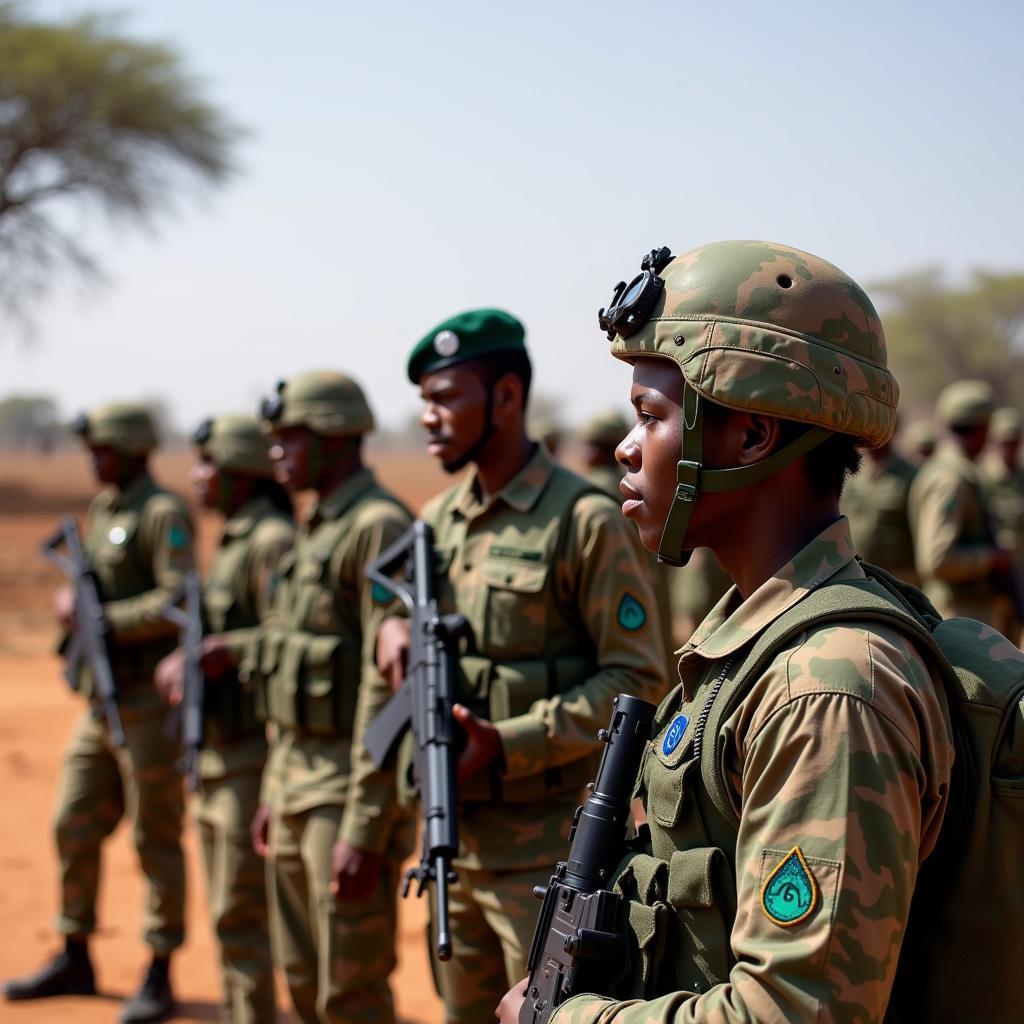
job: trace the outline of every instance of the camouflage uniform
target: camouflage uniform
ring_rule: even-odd
[[[243,687],[235,669],[205,684],[204,746],[199,755],[200,786],[195,805],[207,879],[211,916],[220,946],[223,1001],[221,1017],[225,1024],[273,1024],[277,1017],[267,918],[265,867],[250,841],[249,826],[257,810],[267,748],[264,727],[256,718],[252,688]],[[253,497],[227,519],[202,590],[205,632],[218,635],[241,653],[269,610],[271,578],[281,557],[293,545],[294,529],[291,519],[265,496]],[[257,478],[269,478],[273,471],[267,453],[268,442],[254,418],[232,416],[213,420],[199,449],[220,469],[222,491],[231,488],[230,473],[242,473]]]
[[[773,625],[828,582],[863,579],[845,518],[839,518],[742,600],[735,587],[725,595],[681,651],[680,684],[662,703],[637,782],[651,828],[619,870],[615,886],[628,900],[630,956],[604,995],[578,994],[554,1012],[552,1024],[713,1021],[882,1020],[886,1013],[919,865],[935,846],[945,807],[954,750],[942,684],[909,639],[887,627],[811,619],[763,665],[752,667],[735,705],[717,701],[730,690],[729,671]],[[886,369],[882,328],[867,296],[845,274],[814,256],[770,243],[729,241],[697,249],[662,265],[664,285],[647,321],[613,338],[612,353],[625,360],[662,349],[683,367],[686,416],[677,496],[698,503],[702,489],[741,489],[798,458],[811,442],[841,431],[866,444],[885,444],[893,432],[898,391]],[[703,400],[805,422],[811,429],[752,467],[706,470],[700,463]],[[673,525],[671,509],[662,542],[668,557],[684,548],[689,517]],[[719,785],[736,821],[725,820],[711,791]],[[705,773],[699,749],[715,750],[715,778]]]
[[[842,496],[842,509],[849,518],[854,541],[860,556],[868,562],[877,565],[907,582],[916,583],[915,554],[908,513],[908,496],[917,468],[891,448],[879,462],[865,457],[859,472],[847,481]]]
[[[704,823],[711,817],[694,748],[696,728],[691,724],[674,747],[669,734],[680,717],[697,723],[725,664],[749,647],[779,616],[824,582],[863,579],[845,519],[830,526],[744,602],[731,589],[684,648],[679,664],[681,684],[661,705],[638,783],[650,826],[650,843],[618,881],[619,890],[636,901],[629,907],[632,926],[651,928],[642,963],[651,980],[619,1001],[586,994],[570,999],[552,1016],[552,1024],[678,1024],[693,1021],[883,1020],[918,869],[935,844],[945,807],[953,754],[942,688],[909,639],[888,628],[833,624],[808,632],[779,653],[719,730],[730,798],[742,812],[734,856],[708,843]],[[765,884],[797,846],[817,889],[808,919],[785,927],[764,910]]]
[[[532,887],[546,883],[551,865],[563,851],[572,814],[582,787],[593,775],[594,738],[618,692],[650,697],[663,692],[663,658],[656,601],[633,536],[612,502],[557,465],[540,446],[524,469],[486,504],[479,499],[475,473],[425,506],[422,517],[434,527],[441,572],[437,593],[442,610],[466,614],[476,637],[475,653],[461,660],[460,700],[480,716],[495,722],[504,743],[504,765],[489,776],[476,778],[460,789],[458,881],[452,888],[450,903],[454,949],[451,961],[437,965],[448,1022],[486,1021],[510,983],[522,977],[537,912]],[[576,497],[567,522],[564,508]]]
[[[126,742],[122,749],[113,745],[105,719],[87,711],[77,726],[63,766],[55,835],[61,864],[62,895],[57,928],[66,935],[83,936],[95,931],[101,845],[127,811],[132,823],[134,840],[148,885],[143,938],[156,954],[167,954],[182,944],[185,879],[182,849],[183,785],[175,767],[178,751],[165,732],[165,709],[151,683],[156,663],[175,647],[175,627],[161,615],[171,595],[193,564],[193,529],[183,500],[158,486],[146,472],[122,489],[106,488],[91,503],[83,546],[94,569],[109,631],[111,663]],[[110,406],[90,414],[83,429],[90,444],[115,446],[119,437],[106,435],[105,428],[125,420],[129,406]],[[88,700],[94,696],[91,671],[82,663],[79,689]],[[155,446],[156,438],[147,436],[137,455]]]
[[[357,739],[391,694],[373,661],[376,632],[390,597],[379,594],[365,578],[363,567],[403,533],[412,519],[401,504],[377,484],[370,469],[357,470],[330,493],[319,494],[304,516],[292,551],[281,560],[271,614],[249,650],[243,669],[262,693],[263,713],[275,726],[262,797],[271,805],[269,885],[274,956],[285,975],[295,1012],[304,1023],[388,1024],[394,1018],[387,978],[395,963],[395,888],[399,863],[410,843],[401,832],[392,779],[376,771]],[[369,409],[355,384],[335,374],[306,374],[292,380],[283,388],[283,413],[273,425],[307,422],[311,431],[362,434],[373,426]],[[385,857],[376,892],[360,902],[337,903],[329,890],[333,847],[340,839]],[[316,419],[331,404],[339,408],[336,425]]]

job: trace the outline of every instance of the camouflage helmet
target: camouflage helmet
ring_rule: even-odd
[[[261,406],[261,417],[271,428],[300,425],[319,435],[331,437],[356,436],[370,432],[374,427],[373,415],[361,388],[352,378],[334,371],[315,371],[297,375],[287,381],[279,381],[276,395],[264,400]]]
[[[990,439],[995,442],[1021,441],[1022,436],[1022,418],[1020,412],[1014,407],[1003,407],[996,410],[992,415],[989,434]]]
[[[580,427],[577,436],[583,442],[601,445],[617,445],[630,432],[630,425],[625,416],[616,411],[607,411],[590,418]]]
[[[192,439],[203,455],[209,458],[218,469],[263,478],[273,478],[273,465],[270,458],[268,441],[259,421],[255,417],[239,414],[229,414],[203,421],[193,435]]]
[[[866,448],[883,445],[894,435],[899,389],[887,366],[885,339],[879,318],[868,296],[848,275],[819,257],[782,244],[749,240],[712,243],[673,257],[667,248],[653,250],[643,259],[640,276],[617,285],[609,308],[600,310],[599,323],[608,334],[613,356],[630,362],[645,355],[677,361],[684,378],[683,456],[677,467],[677,492],[665,525],[659,556],[670,564],[685,564],[688,556],[683,543],[693,507],[701,491],[725,491],[748,487],[767,478],[835,433],[850,435]],[[703,399],[732,409],[759,413],[807,424],[810,430],[760,462],[740,469],[708,470],[703,469]]]
[[[978,426],[989,421],[995,407],[993,391],[991,387],[986,381],[974,379],[966,379],[953,382],[940,391],[936,404],[936,410],[939,420],[948,427],[959,428]]]
[[[88,447],[108,447],[122,455],[133,456],[145,455],[157,447],[158,441],[154,419],[149,409],[142,405],[130,403],[111,403],[81,414],[72,423],[72,429]]]

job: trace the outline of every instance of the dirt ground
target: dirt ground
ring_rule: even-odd
[[[48,457],[0,453],[0,791],[4,813],[3,839],[0,843],[0,979],[36,969],[60,944],[51,926],[57,907],[57,866],[51,830],[57,779],[64,747],[83,706],[63,685],[53,650],[57,635],[49,613],[51,595],[61,576],[39,556],[39,545],[68,511],[81,516],[93,491],[85,455],[73,450]],[[115,1021],[119,1000],[136,989],[147,955],[139,939],[142,884],[128,830],[122,825],[106,846],[99,916],[101,927],[92,944],[101,997],[0,1005],[0,1022],[15,1024],[60,1020],[92,1024]],[[207,911],[195,830],[189,822],[185,837],[189,877],[187,944],[174,960],[173,974],[183,1021],[217,1021],[218,967]],[[413,1024],[432,1024],[441,1020],[440,1007],[431,983],[424,939],[425,914],[423,901],[401,900],[399,920],[399,963],[393,978],[400,1020]],[[415,508],[449,481],[420,452],[380,450],[371,455],[382,479]],[[156,476],[186,494],[189,453],[184,451],[157,459]],[[200,558],[205,564],[217,535],[216,518],[199,517]],[[281,991],[282,1021],[292,1019],[284,1010],[287,1003]]]

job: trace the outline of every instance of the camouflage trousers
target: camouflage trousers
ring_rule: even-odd
[[[432,929],[429,940],[434,969],[445,1008],[445,1024],[483,1024],[492,1020],[498,1003],[512,985],[525,977],[527,959],[541,903],[533,896],[533,887],[549,883],[552,866],[518,871],[491,871],[460,868],[458,881],[450,887],[449,903],[453,949],[451,960],[444,962],[437,961]]]
[[[329,891],[332,850],[337,840],[343,807],[327,805],[294,815],[276,813],[271,821],[268,890],[270,895],[271,925],[275,961],[284,972],[296,1016],[305,1024],[394,1024],[394,1008],[387,977],[395,965],[396,886],[399,862],[385,859],[380,885],[368,899],[353,903],[337,903]]]
[[[203,779],[195,808],[206,872],[210,913],[220,947],[223,1001],[220,1019],[226,1024],[273,1024],[277,1019],[267,913],[266,876],[263,862],[252,846],[248,829],[259,803],[261,770],[257,765],[253,770],[234,773],[221,778]]]
[[[143,933],[144,942],[156,953],[165,955],[182,944],[184,935],[185,874],[181,840],[184,799],[182,778],[175,769],[177,751],[164,732],[165,711],[162,705],[120,710],[127,744],[123,749],[112,745],[107,726],[87,712],[77,725],[63,768],[55,830],[61,870],[61,910],[56,926],[62,934],[83,936],[95,931],[101,847],[126,812],[132,824],[134,841],[148,886]]]

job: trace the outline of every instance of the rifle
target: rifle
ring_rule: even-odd
[[[561,1003],[580,991],[601,991],[626,955],[625,937],[620,932],[621,897],[605,888],[614,869],[625,853],[626,827],[635,780],[645,748],[650,737],[655,707],[647,701],[621,694],[615,699],[609,727],[598,732],[598,737],[606,746],[587,801],[576,810],[569,839],[570,849],[567,861],[560,862],[546,887],[537,887],[533,894],[543,901],[528,959],[529,979],[526,998],[520,1013],[520,1024],[545,1024]]]
[[[188,780],[189,789],[195,793],[198,788],[198,754],[204,742],[204,714],[205,684],[201,662],[203,637],[200,583],[198,573],[192,570],[185,575],[184,579],[172,595],[164,612],[164,617],[179,626],[179,642],[184,651],[184,688],[179,727],[184,752],[179,767]]]
[[[59,530],[43,543],[41,550],[44,557],[63,571],[70,578],[74,591],[76,627],[70,636],[63,652],[65,659],[64,677],[72,691],[78,691],[78,668],[84,658],[90,666],[95,686],[95,695],[98,706],[94,708],[94,717],[105,716],[114,746],[125,747],[125,737],[117,704],[116,687],[111,667],[107,642],[109,628],[105,617],[94,570],[85,557],[76,521],[71,515],[62,520]],[[66,550],[66,555],[58,551],[62,544]]]
[[[362,740],[377,766],[382,767],[406,729],[411,726],[414,745],[413,774],[419,791],[422,832],[421,864],[406,871],[401,895],[406,896],[415,878],[419,897],[429,882],[435,883],[437,948],[438,959],[448,960],[452,954],[448,917],[448,883],[457,879],[450,865],[458,850],[457,795],[457,740],[452,710],[455,694],[455,671],[460,641],[471,638],[469,622],[460,614],[440,616],[434,591],[433,531],[427,523],[417,520],[402,536],[365,569],[367,577],[401,600],[411,616],[411,640],[407,672],[401,687],[367,729]],[[407,587],[391,577],[404,564]]]

